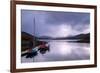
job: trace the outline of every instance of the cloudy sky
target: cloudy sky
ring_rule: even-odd
[[[84,13],[80,12],[82,13],[76,12],[63,12],[47,11],[42,11],[26,10],[21,10],[21,27],[22,31],[29,33],[33,35],[34,35],[34,26],[35,28],[35,35],[38,36],[44,36],[59,37],[64,37],[72,35],[75,35],[83,33],[89,33],[90,31],[90,13]],[[35,23],[35,27],[34,25]]]

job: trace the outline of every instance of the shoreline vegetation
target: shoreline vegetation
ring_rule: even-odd
[[[44,40],[44,39],[49,40],[78,40],[76,41],[69,41],[67,42],[72,42],[85,43],[90,43],[90,33],[85,34],[81,34],[73,36],[66,37],[54,38],[46,36],[36,37],[26,32],[21,32],[21,49],[22,47],[21,51],[24,51],[32,47],[29,46],[35,47],[43,43],[46,43],[44,44],[49,43],[44,41],[39,41],[39,39]],[[33,41],[34,41],[34,42],[33,43]]]
[[[28,33],[24,32],[21,32],[21,49],[22,47],[21,51],[24,51],[28,49],[33,48],[37,46],[42,44],[42,43],[46,44],[48,42],[42,41],[37,40],[37,38],[33,36]]]

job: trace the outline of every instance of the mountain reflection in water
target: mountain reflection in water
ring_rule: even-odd
[[[29,62],[41,62],[56,61],[67,61],[71,60],[69,61],[74,60],[86,60],[90,59],[90,44],[88,43],[83,43],[73,42],[69,42],[65,40],[44,40],[47,41],[49,45],[49,49],[47,50],[43,49],[45,50],[39,50],[37,55],[33,58],[26,58],[25,56],[21,57],[21,61],[22,63]]]

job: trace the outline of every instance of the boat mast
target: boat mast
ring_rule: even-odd
[[[33,21],[34,25],[33,23],[33,47],[35,47],[35,17],[34,15]]]
[[[35,38],[36,40],[35,35],[35,15],[33,18],[33,49],[35,46]],[[34,61],[34,56],[33,58],[33,63]]]

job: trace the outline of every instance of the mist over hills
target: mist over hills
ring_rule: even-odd
[[[73,35],[75,36],[62,37],[56,37],[56,38],[48,36],[41,36],[37,37],[25,32],[22,32],[22,35],[28,38],[30,37],[32,41],[33,38],[38,39],[42,39],[55,40],[79,40],[76,42],[88,42],[89,44],[90,40],[90,33],[83,34]]]

